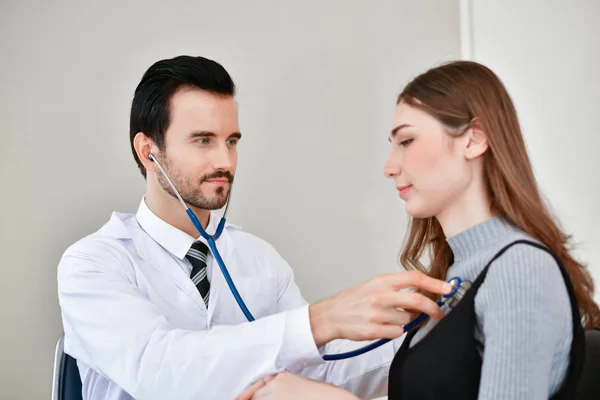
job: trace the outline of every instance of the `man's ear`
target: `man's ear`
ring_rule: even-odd
[[[147,171],[155,171],[155,166],[154,162],[150,159],[150,155],[152,151],[153,141],[146,135],[142,132],[138,132],[134,138],[133,142],[133,146],[140,161],[143,165]]]
[[[489,145],[487,140],[487,136],[476,119],[471,122],[470,128],[465,132],[467,139],[466,147],[464,151],[464,155],[466,159],[471,160],[476,158],[484,154],[488,149]]]

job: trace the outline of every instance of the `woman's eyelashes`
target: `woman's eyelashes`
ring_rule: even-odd
[[[406,139],[399,142],[399,145],[405,147],[412,143],[415,140],[412,138],[408,139]]]

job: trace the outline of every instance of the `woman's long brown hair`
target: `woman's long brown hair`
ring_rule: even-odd
[[[450,135],[459,136],[475,123],[487,135],[488,149],[484,154],[484,174],[491,200],[492,213],[502,217],[544,244],[563,261],[575,291],[582,318],[582,323],[586,329],[600,326],[600,311],[593,299],[594,283],[585,266],[573,258],[569,251],[571,237],[562,232],[542,200],[526,149],[517,115],[512,101],[500,79],[488,68],[478,63],[467,61],[457,61],[433,68],[418,76],[408,84],[398,98],[398,103],[402,102],[425,111],[446,126]],[[445,280],[448,268],[453,261],[452,253],[442,229],[435,217],[425,218],[412,218],[408,228],[409,232],[399,260],[406,268],[420,270],[435,278]],[[423,255],[428,255],[430,262],[428,269],[421,263]]]

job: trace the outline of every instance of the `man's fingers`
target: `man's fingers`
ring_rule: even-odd
[[[276,382],[269,383],[282,373],[274,375],[267,376],[263,378],[264,385],[257,390],[253,395],[252,400],[268,399],[272,399],[273,395],[272,390],[273,390],[272,385]]]
[[[393,307],[381,309],[374,321],[381,324],[385,324],[394,325],[402,327],[410,322],[412,316],[407,312]]]
[[[432,278],[421,272],[417,271],[404,271],[395,274],[391,274],[390,278],[390,282],[394,287],[397,290],[410,287],[424,290],[431,293],[442,294],[449,294],[452,290],[452,285],[444,281]]]
[[[403,326],[393,325],[382,325],[378,327],[379,334],[377,336],[378,338],[387,339],[395,339],[403,335],[404,331]]]
[[[399,308],[412,311],[423,312],[435,319],[438,320],[443,317],[443,313],[437,303],[422,294],[414,292],[399,292],[397,293],[391,293],[383,298],[381,306],[387,308]]]
[[[251,400],[256,391],[258,390],[266,384],[265,379],[260,379],[260,380],[256,382],[250,386],[241,394],[235,399],[237,400]]]

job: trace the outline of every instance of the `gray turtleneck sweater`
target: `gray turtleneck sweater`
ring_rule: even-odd
[[[525,244],[518,244],[508,250],[491,264],[486,277],[475,298],[475,310],[477,318],[476,338],[481,345],[483,361],[479,395],[478,399],[524,399],[528,400],[547,399],[558,390],[566,375],[572,338],[572,319],[569,296],[557,263],[547,252]],[[491,258],[504,246],[518,239],[534,240],[527,234],[497,216],[448,239],[448,243],[454,255],[454,262],[448,270],[447,279],[457,276],[464,280],[474,281]],[[436,321],[430,319],[414,337],[411,346],[415,344],[435,326]]]

